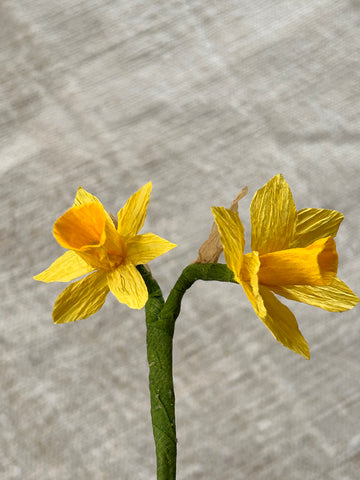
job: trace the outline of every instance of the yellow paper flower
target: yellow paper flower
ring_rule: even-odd
[[[238,214],[223,207],[213,207],[212,211],[219,231],[227,265],[233,271],[235,280],[243,286],[244,290],[256,313],[279,342],[308,359],[310,356],[308,344],[300,332],[296,319],[290,310],[277,299],[274,293],[290,299],[302,302],[334,312],[341,312],[352,308],[359,302],[359,298],[352,292],[346,284],[336,277],[338,260],[334,238],[344,215],[334,210],[308,208],[297,211],[289,186],[280,173],[273,178],[255,194],[250,207],[251,221],[251,253],[244,254],[244,229]]]
[[[59,244],[68,250],[47,269],[33,278],[47,283],[56,281],[67,282],[89,273],[89,275],[69,285],[58,297],[54,306],[53,317],[55,323],[64,323],[86,318],[98,311],[104,303],[108,292],[111,291],[121,303],[126,303],[130,308],[141,309],[148,299],[148,292],[142,277],[136,268],[136,265],[145,264],[177,246],[151,233],[137,235],[144,223],[152,186],[151,181],[129,198],[125,205],[118,213],[115,223],[97,198],[79,187],[73,206],[55,222],[53,230],[54,235]]]

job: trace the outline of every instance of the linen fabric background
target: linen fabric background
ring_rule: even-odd
[[[212,224],[210,205],[227,206],[241,188],[247,184],[250,193],[240,202],[239,211],[249,243],[249,204],[254,193],[275,174],[283,173],[293,192],[297,208],[312,207],[337,209],[345,215],[337,240],[340,257],[339,276],[359,295],[359,144],[360,2],[356,0],[221,0],[132,0],[2,0],[0,7],[0,79],[1,269],[2,286],[0,348],[0,477],[6,480],[155,479],[155,457],[149,411],[144,311],[132,311],[109,295],[103,308],[93,317],[68,325],[53,325],[51,314],[56,297],[67,285],[38,283],[31,279],[64,252],[51,235],[53,222],[71,206],[78,185],[98,196],[109,211],[116,213],[130,195],[151,179],[153,192],[144,229],[178,244],[176,249],[150,264],[166,296],[183,268],[194,259]],[[354,480],[360,477],[360,307],[346,313],[330,313],[294,302],[288,302],[311,349],[309,362],[278,344],[256,316],[239,285],[199,282],[186,294],[175,332],[174,369],[177,409],[178,479]]]

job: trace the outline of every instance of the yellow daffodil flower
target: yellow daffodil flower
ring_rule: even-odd
[[[255,194],[250,207],[251,221],[251,253],[244,254],[244,229],[237,213],[222,207],[213,207],[212,210],[220,235],[227,266],[234,274],[235,280],[243,286],[244,290],[256,313],[279,342],[308,359],[310,356],[308,344],[300,332],[296,319],[290,310],[277,299],[274,293],[290,299],[302,302],[334,312],[341,312],[352,308],[359,302],[359,298],[337,276],[338,257],[334,238],[344,215],[334,210],[309,208],[296,211],[291,191],[283,176],[279,174],[273,178]]]
[[[177,246],[151,233],[137,235],[144,223],[152,186],[150,181],[129,198],[124,207],[118,212],[117,221],[112,219],[97,198],[79,187],[73,206],[55,222],[53,230],[54,235],[59,244],[68,250],[47,269],[33,278],[47,283],[56,281],[67,282],[89,273],[89,275],[69,285],[58,297],[54,306],[53,317],[55,323],[64,323],[86,318],[98,311],[104,303],[109,290],[113,293],[119,301],[137,310],[144,306],[148,298],[147,288],[142,277],[136,268],[136,265],[145,264]]]

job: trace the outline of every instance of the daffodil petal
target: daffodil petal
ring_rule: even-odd
[[[301,247],[305,247],[311,244],[315,241],[322,238],[330,236],[335,237],[339,227],[344,217],[340,212],[334,210],[326,209],[307,208],[297,211],[297,219],[295,235],[291,243],[291,248]]]
[[[259,317],[278,341],[288,348],[308,359],[310,358],[309,346],[299,330],[297,322],[295,317],[291,311],[277,299],[273,293],[266,287],[260,285],[260,291],[266,310],[266,314]]]
[[[295,318],[291,311],[284,305],[265,287],[258,284],[258,274],[260,263],[257,252],[252,252],[249,254],[244,255],[243,264],[241,272],[242,279],[241,284],[249,301],[252,305],[256,314],[263,322],[277,340],[285,346],[309,359],[309,347],[300,332]]]
[[[287,183],[281,174],[278,174],[257,191],[251,203],[250,209],[252,230],[251,235],[251,244],[252,250],[257,251],[262,254],[289,248],[289,246],[294,236],[296,219],[296,208],[291,191]]]
[[[260,317],[266,316],[266,311],[259,289],[258,276],[258,272],[260,264],[259,258],[257,252],[252,252],[243,256],[243,263],[242,267],[241,274],[242,279],[241,284],[245,292],[248,299],[252,305],[254,309],[256,314]]]
[[[94,269],[89,265],[73,251],[69,250],[62,255],[57,259],[45,270],[39,274],[33,277],[36,280],[47,283],[54,282],[66,282],[71,281],[85,274],[92,272]]]
[[[136,235],[142,227],[144,223],[149,202],[152,187],[152,183],[150,182],[141,188],[129,198],[123,208],[118,213],[118,232],[124,237],[131,237]]]
[[[123,238],[118,232],[111,218],[105,218],[105,234],[106,238],[104,246],[108,253],[115,254],[121,256],[125,259],[125,243]]]
[[[176,245],[152,233],[148,233],[132,237],[127,243],[127,251],[126,262],[136,265],[141,264],[145,264],[174,248]]]
[[[239,276],[241,268],[245,242],[244,237],[244,228],[238,215],[237,212],[221,207],[212,207],[211,209],[220,235],[222,246],[223,246],[226,263],[229,269],[233,271],[236,280],[239,281]]]
[[[54,224],[53,233],[59,244],[65,248],[75,250],[81,250],[103,245],[105,241],[105,211],[102,205],[93,202],[78,206],[72,207],[59,218]]]
[[[76,195],[73,206],[80,206],[87,203],[94,203],[92,202],[98,203],[102,205],[99,199],[95,196],[88,192],[80,186],[79,185]]]
[[[348,310],[354,307],[360,300],[352,290],[342,281],[339,278],[335,277],[329,286],[310,286],[304,285],[284,286],[280,287],[274,286],[268,287],[275,293],[289,299],[301,302],[324,309],[331,312],[340,312]]]
[[[122,265],[114,270],[107,273],[107,279],[110,290],[116,297],[118,301],[125,304],[134,309],[140,309],[144,307],[148,298],[148,292],[146,286],[142,277],[134,265]]]
[[[55,303],[53,314],[54,323],[65,323],[87,318],[98,311],[104,303],[109,290],[107,283],[106,274],[103,272],[94,272],[84,278],[69,285],[58,297]]]

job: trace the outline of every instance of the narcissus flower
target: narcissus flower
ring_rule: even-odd
[[[309,208],[297,211],[290,189],[283,176],[279,174],[272,179],[255,194],[250,207],[251,221],[251,253],[244,254],[244,229],[237,213],[222,207],[213,207],[212,210],[220,235],[227,266],[233,271],[235,280],[243,286],[244,290],[256,313],[279,342],[308,359],[310,355],[308,345],[300,331],[295,317],[289,309],[278,300],[274,293],[290,299],[302,302],[334,312],[341,312],[352,308],[359,302],[359,298],[337,276],[338,257],[334,238],[344,215],[334,210]]]
[[[117,221],[112,219],[97,198],[80,187],[77,192],[74,205],[55,222],[53,230],[54,235],[59,244],[68,250],[47,269],[33,278],[47,283],[56,281],[67,282],[89,273],[89,275],[69,285],[58,297],[54,306],[53,317],[55,323],[71,322],[89,317],[101,308],[110,290],[120,302],[136,309],[143,308],[148,298],[148,292],[142,277],[135,266],[146,263],[177,246],[151,233],[137,235],[144,223],[152,186],[150,181],[129,198],[124,207],[118,212]]]

